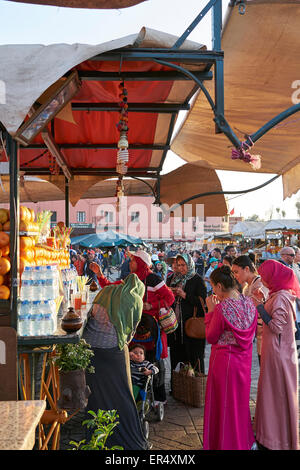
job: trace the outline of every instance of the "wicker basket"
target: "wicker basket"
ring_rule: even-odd
[[[197,376],[193,376],[187,375],[187,371],[182,368],[178,371],[174,370],[172,377],[172,394],[175,399],[191,406],[200,408],[204,406],[205,402],[205,396],[207,376],[204,374],[198,373]]]

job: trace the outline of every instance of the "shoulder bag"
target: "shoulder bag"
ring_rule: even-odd
[[[178,323],[176,315],[172,307],[167,306],[165,302],[164,301],[165,307],[160,308],[160,302],[159,305],[159,323],[161,328],[166,334],[170,334],[174,332],[177,328],[178,327]]]
[[[205,337],[205,328],[204,317],[197,317],[197,306],[195,306],[194,309],[193,316],[187,320],[186,321],[184,326],[185,330],[185,333],[188,337],[198,339],[204,339]],[[205,306],[202,297],[199,297],[204,313],[205,311]]]

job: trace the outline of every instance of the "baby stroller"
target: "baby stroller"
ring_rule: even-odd
[[[162,349],[160,335],[160,329],[158,323],[155,318],[147,314],[143,314],[141,320],[138,325],[134,336],[132,340],[132,343],[142,344],[146,351],[146,358],[149,362],[153,363],[158,367],[160,371],[153,376],[148,376],[145,382],[144,388],[140,388],[136,401],[142,427],[146,440],[149,434],[149,423],[147,419],[151,411],[155,414],[157,421],[162,421],[164,417],[164,405],[161,401],[156,405],[154,395],[154,387],[161,379],[161,375],[160,365],[159,363]]]

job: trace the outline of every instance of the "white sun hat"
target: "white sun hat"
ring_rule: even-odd
[[[145,251],[140,249],[135,252],[130,252],[129,250],[129,255],[131,256],[135,256],[140,258],[150,267],[152,264],[151,258],[149,254]]]

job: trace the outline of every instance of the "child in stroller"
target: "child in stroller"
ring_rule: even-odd
[[[147,377],[157,374],[159,370],[156,366],[145,359],[145,349],[143,345],[136,343],[131,347],[130,352],[130,359],[131,375],[133,388],[134,398],[137,399],[140,391],[140,389],[144,389],[147,381]]]
[[[145,361],[150,369],[155,370],[155,374],[149,373],[147,371],[145,376],[141,370],[140,373],[143,378],[143,388],[136,389],[137,380],[136,373],[133,371],[133,388],[143,430],[146,438],[149,432],[149,425],[146,416],[150,413],[151,409],[155,412],[158,421],[162,421],[164,416],[164,404],[161,402],[156,402],[154,396],[154,385],[159,385],[161,380],[164,378],[164,369],[162,372],[160,358],[162,347],[160,337],[160,328],[155,318],[147,314],[143,313],[141,320],[138,325],[136,331],[129,348],[131,352],[137,344],[140,349],[141,357],[145,359]]]

